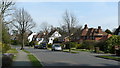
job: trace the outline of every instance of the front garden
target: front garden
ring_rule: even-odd
[[[10,45],[6,44],[4,44],[0,42],[0,47],[2,47],[2,66],[5,67],[10,67],[12,65],[13,59],[17,56],[15,55],[19,52],[17,50],[10,47]]]

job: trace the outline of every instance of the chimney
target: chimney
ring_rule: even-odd
[[[101,26],[98,26],[98,29],[101,29]]]
[[[98,30],[97,28],[98,32],[99,33],[102,31],[101,26],[98,26]]]
[[[85,29],[89,28],[87,26],[87,24],[85,24],[84,29]]]

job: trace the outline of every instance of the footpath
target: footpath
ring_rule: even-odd
[[[28,54],[23,51],[19,49],[17,49],[18,52],[14,60],[13,59],[12,67],[21,66],[32,66],[32,64],[28,58],[27,54],[28,56]]]

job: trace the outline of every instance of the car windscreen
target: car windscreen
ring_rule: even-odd
[[[54,45],[54,47],[60,47],[60,45]]]

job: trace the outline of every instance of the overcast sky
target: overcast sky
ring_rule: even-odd
[[[28,13],[32,16],[33,20],[37,23],[37,25],[33,30],[33,32],[38,32],[40,29],[40,24],[43,22],[49,22],[47,23],[56,27],[61,25],[59,24],[63,22],[62,20],[62,17],[65,11],[68,10],[70,12],[74,13],[74,14],[77,18],[79,21],[78,25],[80,25],[85,26],[83,25],[88,24],[88,27],[98,28],[96,27],[100,26],[104,29],[102,30],[108,29],[113,30],[113,29],[118,27],[118,2],[17,2],[16,5],[18,8],[22,8],[24,7],[27,12],[28,10]]]

